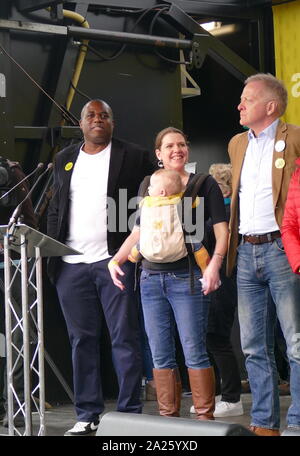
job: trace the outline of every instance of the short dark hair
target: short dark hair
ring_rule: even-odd
[[[97,99],[92,99],[87,102],[83,107],[81,111],[81,115],[80,118],[82,119],[85,110],[88,105],[93,102],[97,102],[103,104],[106,108],[109,113],[110,116],[113,120],[113,113],[112,109],[109,105],[108,103],[103,100],[96,98]]]

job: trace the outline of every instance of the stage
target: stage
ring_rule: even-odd
[[[45,415],[46,429],[45,436],[63,436],[67,429],[72,428],[76,421],[76,418],[73,405],[71,403],[65,404],[53,403],[48,405]],[[241,398],[243,403],[244,411],[244,415],[235,417],[218,418],[218,421],[222,421],[228,423],[232,423],[239,424],[245,427],[249,426],[250,422],[251,394],[242,394]],[[189,413],[190,407],[192,404],[192,398],[184,393],[183,392],[181,408],[181,417],[195,420],[195,415]],[[281,412],[281,432],[286,428],[285,418],[291,400],[291,396],[280,396]],[[157,409],[157,405],[155,401],[144,401],[143,413],[150,415],[158,415]],[[106,403],[106,408],[104,412],[115,411],[116,401],[107,400]],[[35,422],[38,423],[38,416],[33,412],[33,435],[37,435],[38,426],[35,426]],[[0,437],[8,435],[8,430],[0,424]],[[21,436],[24,432],[24,428],[18,428],[20,434],[16,434]],[[147,430],[145,427],[145,437],[147,434]]]

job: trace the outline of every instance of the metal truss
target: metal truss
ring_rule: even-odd
[[[28,258],[27,251],[27,243],[25,235],[21,235],[20,240],[21,255],[19,260],[12,258],[8,237],[4,237],[5,281],[5,300],[6,336],[7,392],[7,407],[9,435],[33,435],[33,426],[32,413],[36,414],[35,423],[37,424],[35,434],[39,436],[45,435],[45,392],[43,310],[41,280],[42,282],[41,259],[38,250],[35,258]],[[21,307],[13,297],[16,288],[21,289]],[[15,427],[15,421],[24,419],[25,428]],[[22,390],[19,377],[24,378],[24,385]]]
[[[47,360],[60,381],[65,386],[62,378],[44,347],[43,298],[42,267],[42,257],[67,255],[80,253],[24,224],[15,223],[11,226],[0,226],[0,240],[4,245],[4,283],[5,305],[6,357],[7,383],[7,410],[9,435],[29,436],[33,435],[42,436],[46,435],[45,424],[45,376],[44,361]],[[23,433],[14,421],[19,418],[23,419],[25,424]],[[33,427],[33,414],[36,414]],[[72,401],[74,396],[69,394]]]

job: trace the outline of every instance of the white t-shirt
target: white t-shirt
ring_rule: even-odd
[[[83,253],[82,255],[69,255],[62,258],[64,262],[73,263],[91,263],[105,259],[109,257],[107,242],[107,188],[111,147],[111,142],[105,149],[94,155],[88,154],[81,149],[75,163],[73,173],[71,178],[69,198],[70,199],[69,216],[69,232],[65,243],[69,246]]]

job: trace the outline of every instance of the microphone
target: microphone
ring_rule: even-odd
[[[0,200],[4,198],[8,195],[20,185],[26,180],[30,178],[30,177],[36,173],[44,167],[44,165],[43,163],[39,163],[35,169],[29,174],[26,176],[10,189],[4,194],[0,197]]]
[[[9,231],[13,224],[15,224],[20,214],[20,211],[23,204],[31,195],[34,189],[35,189],[42,178],[47,172],[53,168],[53,164],[49,163],[46,168],[39,176],[36,181],[27,194],[23,200],[18,204],[13,213],[10,219],[7,227],[7,231]]]

